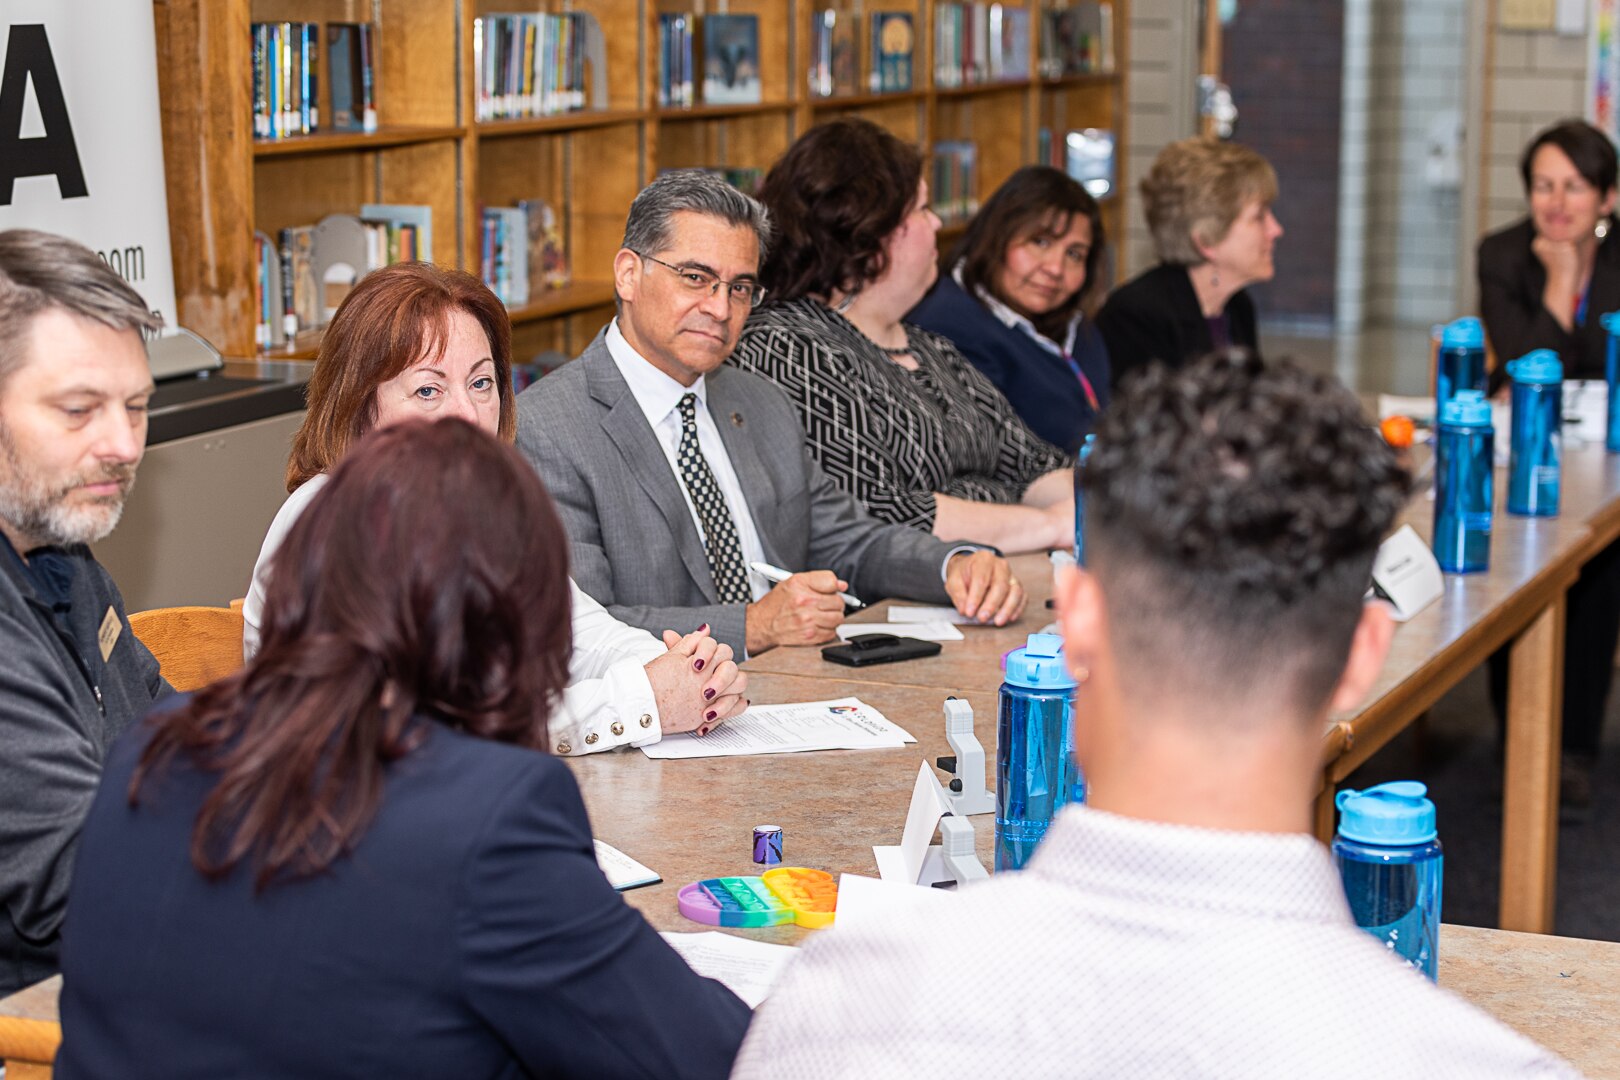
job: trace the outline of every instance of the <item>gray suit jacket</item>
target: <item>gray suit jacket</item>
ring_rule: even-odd
[[[522,392],[518,399],[517,447],[536,468],[558,506],[571,543],[571,572],[577,584],[620,620],[658,633],[666,628],[688,633],[707,621],[715,637],[744,655],[745,606],[719,604],[705,548],[664,452],[599,333],[580,358]],[[832,569],[865,601],[892,596],[948,604],[942,578],[943,562],[952,547],[926,533],[877,521],[827,478],[808,453],[793,405],[773,384],[727,365],[706,377],[708,405],[749,505],[768,561],[790,571]]]

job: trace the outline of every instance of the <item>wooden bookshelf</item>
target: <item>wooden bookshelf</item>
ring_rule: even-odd
[[[976,196],[982,202],[1014,169],[1035,159],[1038,129],[1112,128],[1120,165],[1127,143],[1124,78],[1115,72],[941,88],[933,86],[934,0],[533,0],[528,5],[499,0],[162,0],[155,5],[172,243],[181,321],[236,357],[253,354],[254,237],[373,202],[425,204],[433,208],[433,259],[477,271],[482,208],[542,197],[558,210],[574,283],[541,292],[511,311],[518,360],[549,349],[575,354],[612,314],[611,265],[630,200],[661,169],[692,166],[765,169],[808,127],[840,115],[866,116],[929,151],[938,140],[969,140],[977,145]],[[252,137],[252,21],[371,22],[376,23],[378,132],[331,132],[274,140]],[[588,12],[603,27],[608,73],[603,107],[526,119],[475,121],[474,19],[524,9]],[[760,103],[663,109],[658,104],[657,16],[669,12],[752,14],[760,19]],[[813,97],[808,84],[811,19],[827,7],[851,14],[859,37],[858,92],[844,97]],[[870,15],[881,10],[909,12],[916,32],[911,90],[871,94]],[[1068,5],[1047,0],[1010,0],[1031,10],[1030,72],[1037,72],[1039,8]],[[1125,63],[1129,0],[1114,0],[1114,56]],[[313,357],[320,336],[307,332],[272,354],[279,358]],[[1118,198],[1105,200],[1105,221],[1117,248],[1123,231]],[[950,229],[939,238],[943,250],[957,233]]]

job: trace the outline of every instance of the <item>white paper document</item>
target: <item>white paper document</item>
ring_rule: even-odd
[[[839,879],[836,915],[833,932],[865,924],[874,918],[895,910],[903,910],[916,905],[929,905],[954,895],[953,891],[908,884],[847,873],[842,873]],[[886,849],[898,852],[898,848]]]
[[[596,861],[611,885],[620,891],[661,882],[663,878],[654,871],[626,855],[621,851],[598,839],[593,839]]]
[[[943,606],[918,606],[892,605],[888,610],[888,622],[893,623],[934,623],[943,622],[955,625],[971,624],[974,620],[951,607]]]
[[[740,715],[728,720],[702,738],[688,733],[665,736],[660,742],[641,747],[645,755],[655,759],[680,759],[788,753],[836,749],[875,749],[900,747],[917,740],[906,731],[891,722],[876,709],[853,697],[826,701],[751,707]]]
[[[898,637],[918,639],[928,641],[964,641],[963,633],[948,621],[931,622],[875,623],[870,622],[841,624],[835,629],[839,639],[846,641],[855,636],[876,633],[888,634]]]
[[[692,933],[665,932],[661,935],[698,974],[721,982],[752,1008],[757,1008],[764,1000],[798,951],[790,946],[756,941],[712,930]]]

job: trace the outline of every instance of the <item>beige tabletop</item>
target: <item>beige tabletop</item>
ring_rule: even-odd
[[[1620,1017],[1620,943],[1584,940],[1444,924],[1439,946],[1439,983],[1520,1032],[1557,1053],[1590,1077],[1620,1077],[1620,1040],[1616,1030]]]
[[[944,733],[944,690],[757,674],[751,676],[754,695],[773,702],[827,700],[854,695],[918,738],[918,743],[897,749],[658,761],[636,752],[594,755],[569,759],[582,790],[596,836],[660,873],[664,884],[629,891],[624,895],[659,930],[703,930],[678,913],[675,894],[686,884],[714,876],[758,874],[762,869],[752,862],[752,827],[768,823],[783,828],[784,863],[877,876],[872,846],[898,844],[919,766],[952,752]],[[974,708],[975,732],[987,754],[986,783],[994,791],[995,693],[968,690],[958,695]],[[993,865],[993,815],[973,816],[979,855],[987,870]],[[790,927],[760,933],[768,940],[796,941],[805,933]]]

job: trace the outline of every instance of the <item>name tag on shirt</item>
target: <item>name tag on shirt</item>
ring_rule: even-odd
[[[109,606],[99,628],[98,635],[98,641],[103,662],[107,662],[114,647],[122,631],[122,624],[113,607]]]

